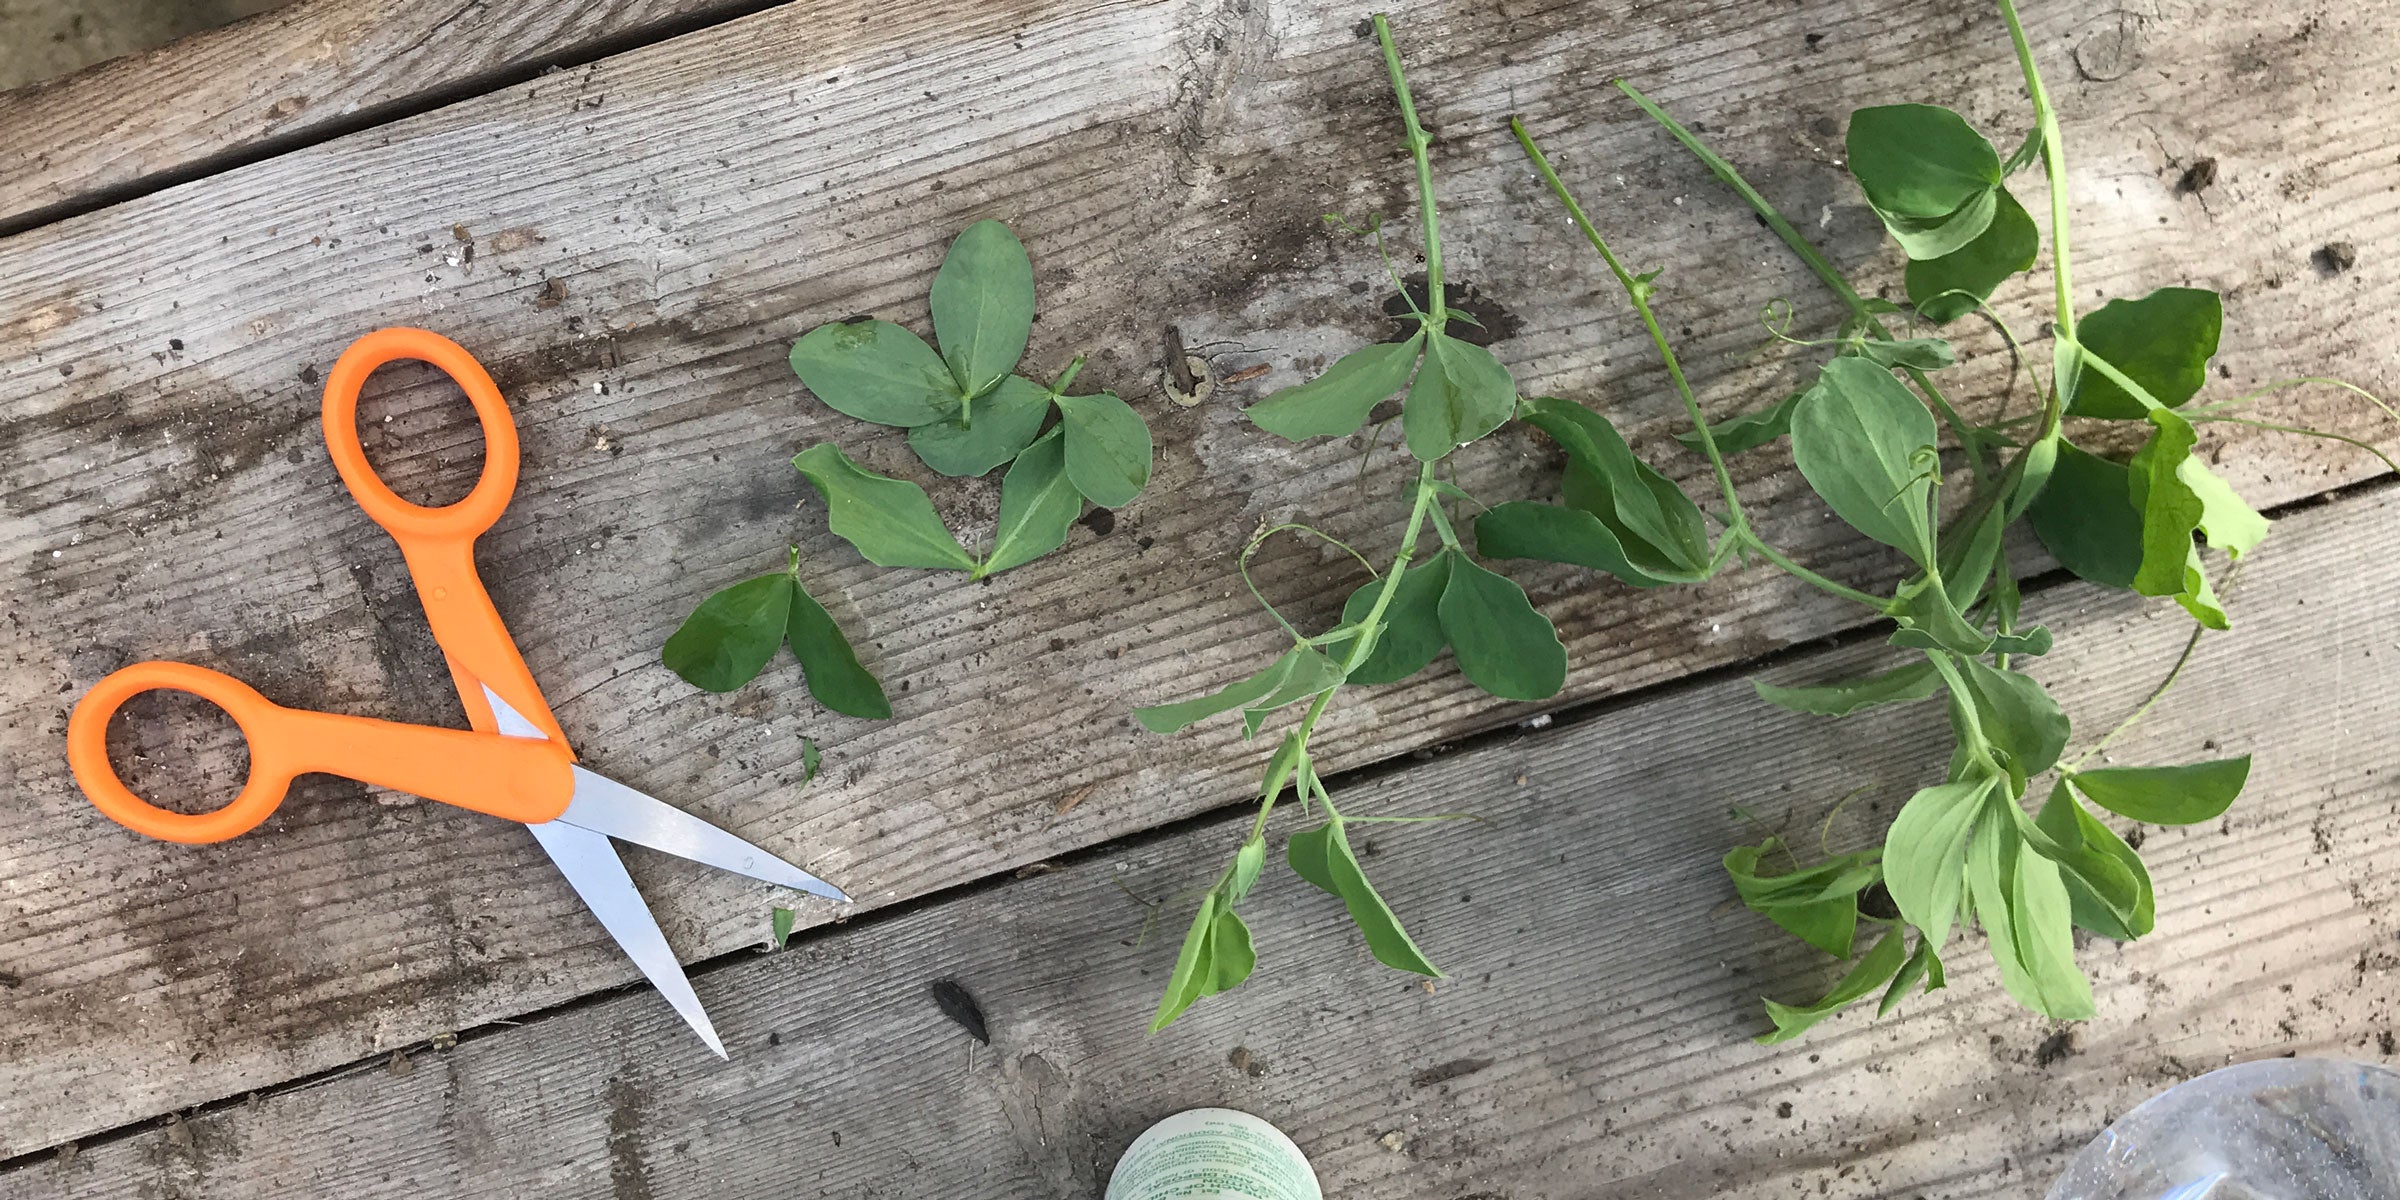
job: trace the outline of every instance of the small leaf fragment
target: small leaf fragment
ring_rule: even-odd
[[[779,950],[785,947],[795,926],[797,914],[795,910],[776,906],[771,912],[771,939],[773,947]]]

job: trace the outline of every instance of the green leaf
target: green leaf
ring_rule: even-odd
[[[1994,637],[1965,618],[1958,610],[1946,589],[1920,577],[1912,589],[1900,595],[1901,609],[1892,615],[1900,627],[1889,640],[1892,645],[1927,650],[1939,649],[1970,657],[1989,652]]]
[[[2206,383],[2207,365],[2219,347],[2223,308],[2218,293],[2203,289],[2166,286],[2138,300],[2114,299],[2077,322],[2076,339],[2086,351],[2115,367],[2170,409],[2186,403]],[[2078,373],[2067,410],[2070,415],[2120,419],[2141,419],[2147,411],[2135,396],[2095,370],[2086,369]]]
[[[1772,1000],[1765,1001],[1766,1011],[1776,1027],[1774,1032],[1756,1038],[1759,1044],[1775,1044],[1795,1038],[1826,1017],[1886,984],[1900,970],[1907,955],[1904,932],[1895,926],[1883,935],[1869,951],[1816,1003],[1805,1006],[1788,1006]]]
[[[1992,777],[1983,777],[1929,787],[1916,792],[1901,810],[1887,833],[1884,857],[1885,884],[1906,921],[1920,930],[1937,951],[1947,941],[1963,890],[1964,852],[1982,802],[1997,783]]]
[[[911,429],[908,443],[927,467],[951,477],[978,477],[1013,459],[1034,441],[1050,409],[1051,397],[1046,387],[1012,374],[972,406],[971,424],[963,423],[958,413]]]
[[[1940,338],[1909,338],[1892,340],[1868,339],[1856,343],[1855,350],[1858,357],[1887,368],[1909,368],[1922,371],[1946,368],[1955,364],[1956,354],[1949,342]]]
[[[2023,1005],[2054,1019],[2086,1019],[2096,1014],[2089,983],[2074,961],[2072,902],[2057,863],[2029,851],[2008,814],[1992,812],[1980,822],[1968,852],[1967,880],[1977,919],[1983,924],[2006,990]]]
[[[2193,533],[2203,533],[2212,545],[2238,558],[2266,535],[2267,523],[2202,463],[2191,456],[2197,433],[2186,419],[2170,410],[2156,409],[2146,414],[2157,431],[2128,464],[2128,494],[2142,518],[2142,557],[2132,585],[2141,594],[2172,596],[2208,628],[2228,627],[2207,580]]]
[[[2021,774],[2029,778],[2055,765],[2070,736],[2069,721],[2061,708],[2034,679],[2016,671],[1998,669],[1978,659],[1964,659],[1964,678],[1974,697],[1983,734],[1995,746],[2008,754]]]
[[[1208,951],[1220,903],[1220,894],[1212,890],[1203,899],[1180,950],[1150,1027],[1152,1034],[1162,1030],[1203,994],[1201,989],[1214,980],[1215,973]]]
[[[2055,783],[2034,825],[2048,840],[2028,839],[2036,850],[2058,863],[2071,898],[2074,923],[2097,934],[2124,942],[2146,935],[2154,926],[2154,895],[2151,880],[2141,859],[2120,837],[2082,808],[2064,778]]]
[[[1506,700],[1540,700],[1556,694],[1563,685],[1568,659],[1550,620],[1534,609],[1522,589],[1513,581],[1478,565],[1463,555],[1452,555],[1448,578],[1438,605],[1439,620],[1463,675],[1486,692]]]
[[[2129,469],[2062,441],[2050,478],[2027,510],[2028,523],[2045,548],[2067,569],[2082,579],[2114,587],[2131,588],[2143,558],[2143,516],[2130,497]]]
[[[1527,400],[1523,414],[1527,422],[1547,433],[1570,457],[1565,489],[1568,505],[1589,512],[1609,528],[1637,570],[1657,578],[1692,578],[1707,567],[1709,555],[1705,521],[1694,503],[1675,484],[1637,457],[1608,420],[1580,405],[1550,397]]]
[[[1506,368],[1486,349],[1441,333],[1432,333],[1426,344],[1423,363],[1408,391],[1403,410],[1403,428],[1406,442],[1414,457],[1429,462],[1444,457],[1460,445],[1476,440],[1506,422],[1515,412],[1518,392]]]
[[[821,750],[813,739],[802,737],[802,755],[803,777],[800,787],[804,787],[819,774],[822,760]]]
[[[1338,898],[1341,894],[1330,871],[1328,859],[1333,826],[1330,824],[1293,834],[1287,846],[1287,863],[1296,874],[1317,888]]]
[[[1449,580],[1451,552],[1445,550],[1403,573],[1382,616],[1383,627],[1366,658],[1347,674],[1348,682],[1367,685],[1387,684],[1411,676],[1430,664],[1448,642],[1440,624],[1439,603]],[[1375,578],[1355,590],[1345,603],[1342,620],[1346,624],[1362,623],[1387,581]],[[1328,655],[1345,662],[1350,652],[1350,642],[1327,646]]]
[[[917,334],[890,322],[871,319],[822,325],[808,332],[793,347],[788,362],[801,380],[823,403],[848,416],[884,425],[913,428],[953,416],[961,406],[957,388],[942,360]]]
[[[1955,112],[1937,106],[1906,104],[1859,109],[1852,114],[1846,140],[1849,166],[1873,208],[1912,259],[1934,259],[1955,252],[1982,234],[1995,217],[2002,175],[1999,155],[1993,145]]]
[[[1345,436],[1361,428],[1374,406],[1406,386],[1425,339],[1422,330],[1400,343],[1377,343],[1347,354],[1314,379],[1280,390],[1244,411],[1263,430],[1295,442],[1321,436]]]
[[[1806,391],[1796,391],[1767,407],[1710,424],[1709,431],[1721,454],[1730,455],[1764,445],[1786,435],[1789,431],[1793,411]],[[1694,453],[1704,453],[1704,445],[1697,432],[1688,431],[1674,435],[1679,442]]]
[[[1314,696],[1345,681],[1341,667],[1322,652],[1310,647],[1301,647],[1287,657],[1292,664],[1273,691],[1262,699],[1246,707],[1244,713],[1244,737],[1254,736],[1263,721],[1273,710]]]
[[[829,530],[852,544],[871,563],[884,566],[973,571],[977,565],[944,526],[923,489],[914,484],[865,471],[830,442],[808,448],[793,459],[793,464],[827,502]]]
[[[987,218],[968,226],[953,242],[931,286],[931,311],[934,328],[958,390],[969,397],[981,397],[1013,369],[1026,347],[1035,311],[1035,294],[1031,265],[1021,242],[1004,224]]]
[[[1251,707],[1276,695],[1298,678],[1303,684],[1324,681],[1317,691],[1340,681],[1340,669],[1318,651],[1309,647],[1296,647],[1256,674],[1210,695],[1184,701],[1135,709],[1137,720],[1152,733],[1172,733],[1205,718],[1237,709]]]
[[[711,692],[727,692],[741,687],[757,675],[782,643],[790,595],[797,591],[789,574],[779,572],[747,580],[719,591],[705,599],[665,643],[660,656],[664,664],[689,683]]]
[[[1341,898],[1376,959],[1393,968],[1440,979],[1443,974],[1428,961],[1363,874],[1348,843],[1343,822],[1338,816],[1322,828],[1295,835],[1288,856],[1296,874]]]
[[[867,719],[888,719],[893,712],[878,679],[861,664],[849,642],[827,612],[795,579],[791,591],[784,635],[799,660],[809,692],[819,703],[836,712]],[[813,743],[807,751],[809,776],[815,775]]]
[[[1940,962],[1931,945],[1920,936],[1912,953],[1893,978],[1878,1006],[1878,1017],[1886,1016],[1921,982],[1926,983],[1926,991],[1940,988]]]
[[[2004,188],[1994,189],[1996,207],[1990,224],[1974,240],[1944,256],[1922,259],[1912,258],[1905,270],[1906,293],[1922,317],[1942,325],[1972,312],[2010,277],[2032,268],[2039,251],[2039,230],[2025,208]]]
[[[1751,681],[1758,696],[1771,703],[1796,712],[1833,717],[1845,716],[1862,709],[1892,703],[1917,702],[1931,697],[1941,691],[1941,680],[1931,664],[1919,661],[1860,679],[1818,686],[1782,687],[1756,679]]]
[[[1149,430],[1137,411],[1112,393],[1083,396],[1055,396],[1065,432],[1065,467],[1077,490],[1097,505],[1109,508],[1120,507],[1135,498],[1149,482],[1154,448]]]
[[[1068,476],[1060,431],[1055,429],[1024,449],[1003,478],[994,542],[989,555],[975,573],[979,578],[1027,563],[1062,546],[1074,522],[1082,514],[1084,497],[1078,493]]]
[[[1931,416],[1914,394],[1883,368],[1855,357],[1837,357],[1826,364],[1816,385],[1805,394],[1794,414],[1791,435],[1794,461],[1809,484],[1845,522],[1870,537],[1902,551],[1923,566],[1935,561],[1930,500],[1933,483],[1931,459],[1938,436]]]
[[[1210,970],[1200,995],[1218,994],[1239,985],[1252,973],[1256,960],[1249,929],[1233,909],[1229,900],[1215,916],[1209,946]]]
[[[1509,501],[1485,511],[1475,519],[1476,547],[1485,558],[1506,559],[1516,558],[1565,563],[1605,572],[1632,586],[1647,588],[1683,581],[1680,577],[1661,578],[1635,566],[1619,538],[1602,520],[1588,511],[1526,501]]]
[[[795,910],[776,906],[771,913],[771,937],[774,948],[779,950],[784,948],[795,926],[797,914]]]
[[[2053,636],[2046,626],[2036,626],[2031,629],[2015,634],[1994,636],[1987,653],[2002,655],[2042,656],[2047,654],[2053,646]]]
[[[1723,866],[1747,906],[1828,955],[1845,958],[1851,953],[1860,891],[1882,879],[1875,851],[1846,855],[1813,868],[1778,876],[1758,875],[1759,860],[1781,846],[1777,838],[1755,846],[1738,846],[1724,855]]]
[[[1305,744],[1296,730],[1287,734],[1275,753],[1270,758],[1262,780],[1260,798],[1262,802],[1271,802],[1278,798],[1286,784],[1291,782],[1306,760]]]
[[[2223,551],[2237,560],[2256,546],[2269,532],[2269,521],[2241,500],[2225,481],[2196,457],[2187,456],[2177,468],[2178,479],[2201,502],[2201,514],[2197,527],[2211,547]]]
[[[2191,824],[2216,818],[2229,808],[2246,783],[2251,763],[2249,755],[2180,766],[2106,768],[2076,772],[2069,776],[2076,789],[2096,805],[2140,822],[2165,825]]]
[[[1237,852],[1233,868],[1229,874],[1223,890],[1228,908],[1245,898],[1263,872],[1265,847],[1263,834],[1244,842]]]

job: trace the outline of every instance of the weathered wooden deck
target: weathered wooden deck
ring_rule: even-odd
[[[1169,1110],[1225,1102],[1281,1122],[1340,1196],[2033,1195],[2071,1149],[2151,1090],[2232,1058],[2296,1052],[2391,1058],[2398,878],[2400,492],[2363,453],[2220,425],[2218,470],[2282,520],[2230,597],[2237,628],[2213,638],[2125,754],[2257,753],[2252,789],[2222,827],[2151,834],[2158,934],[2087,950],[2102,1017],[2057,1028],[2007,1004],[1981,954],[1958,954],[1950,988],[1880,1023],[1849,1014],[1793,1046],[1756,1048],[1756,995],[1807,993],[1827,969],[1730,899],[1717,868],[1737,801],[1809,824],[1862,781],[1848,836],[1876,830],[1946,744],[1930,713],[1816,723],[1755,703],[1741,677],[1818,678],[1877,653],[1848,610],[1765,572],[1654,594],[1568,571],[1517,571],[1568,642],[1575,668],[1544,729],[1438,669],[1403,685],[1344,693],[1322,742],[1367,810],[1475,809],[1492,824],[1380,837],[1378,881],[1452,979],[1427,992],[1368,961],[1331,901],[1282,878],[1253,896],[1260,977],[1145,1037],[1175,931],[1143,939],[1144,901],[1179,908],[1233,846],[1260,756],[1222,725],[1166,740],[1133,727],[1128,708],[1248,672],[1277,636],[1234,577],[1231,554],[1260,522],[1304,513],[1343,537],[1389,542],[1401,464],[1338,441],[1291,448],[1246,426],[1239,406],[1370,334],[1371,253],[1322,230],[1323,211],[1403,213],[1411,186],[1362,9],[1256,0],[557,2],[388,19],[362,0],[303,0],[288,10],[0,100],[0,1196],[1089,1196],[1130,1137]],[[1613,236],[1650,267],[1708,401],[1729,412],[1784,380],[1754,312],[1780,294],[1822,324],[1831,305],[1735,203],[1604,84],[1630,75],[1707,132],[1847,267],[1897,278],[1827,132],[1857,104],[1931,99],[2013,134],[2023,103],[1998,22],[1972,1],[1816,0],[1790,7],[1673,0],[1641,7],[1430,2],[1395,14],[1435,147],[1452,269],[1518,322],[1497,349],[1526,386],[1605,404],[1656,462],[1694,478],[1662,371],[1504,132],[1524,112]],[[807,863],[861,898],[853,915],[762,956],[769,891],[634,851],[628,857],[735,1053],[717,1063],[636,977],[517,829],[316,779],[255,835],[203,849],[145,842],[98,817],[66,778],[60,736],[74,695],[124,661],[179,656],[237,673],[283,703],[442,723],[456,707],[396,551],[350,502],[318,447],[315,381],[351,337],[389,323],[446,331],[494,369],[524,432],[524,484],[482,551],[483,573],[580,752],[597,766]],[[2198,4],[2108,16],[2040,0],[2027,15],[2066,116],[2084,302],[2190,281],[2227,293],[2224,393],[2311,372],[2400,391],[2400,149],[2389,130],[2400,6]],[[827,436],[886,470],[907,451],[803,400],[782,356],[801,329],[861,309],[914,322],[947,237],[979,216],[1006,218],[1029,244],[1043,297],[1034,361],[1094,355],[1085,377],[1141,406],[1162,447],[1153,488],[1113,524],[987,586],[868,566],[828,534],[784,458]],[[708,697],[659,667],[656,647],[700,595],[768,566],[786,538],[896,696],[891,723],[826,717],[788,677]],[[2085,731],[2105,730],[2156,681],[2189,628],[2172,610],[2056,580],[2028,553],[2029,606],[2073,651],[2037,668]],[[479,438],[468,410],[424,375],[396,371],[371,405],[386,474],[431,492],[463,483]],[[1898,566],[1829,522],[1773,453],[1739,479],[1779,543],[1844,579],[1886,581]],[[1487,500],[1548,492],[1556,475],[1532,439],[1506,433],[1461,456],[1462,480]],[[1346,559],[1279,543],[1257,573],[1286,610],[1329,620]],[[1230,370],[1274,368],[1187,411],[1155,387],[1167,324]],[[158,709],[162,778],[232,778],[241,758],[227,733]],[[2399,446],[2355,401],[2300,394],[2282,417]],[[924,996],[945,975],[982,998],[995,1044],[972,1048]],[[955,527],[990,519],[990,490],[937,491]],[[826,775],[799,789],[802,734],[825,746]],[[2359,247],[2347,272],[2311,266],[2333,241]],[[2217,182],[2189,195],[2176,182],[2205,156]]]

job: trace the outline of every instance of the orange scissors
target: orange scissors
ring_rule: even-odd
[[[100,680],[79,701],[68,724],[68,759],[81,789],[103,814],[137,833],[180,843],[214,843],[248,832],[273,812],[298,774],[333,774],[525,824],[610,935],[714,1052],[726,1054],[684,971],[617,855],[613,837],[840,902],[846,894],[756,845],[579,765],[474,568],[473,542],[498,519],[516,488],[519,457],[515,426],[491,377],[461,346],[437,334],[407,327],[370,332],[345,349],[326,380],[322,412],[325,437],[335,467],[362,509],[397,541],[474,731],[429,727],[280,707],[233,677],[190,664],[152,660],[128,666]],[[361,386],[375,368],[403,358],[430,363],[459,383],[477,413],[485,441],[484,473],[465,499],[430,509],[401,499],[374,473],[358,436],[355,409]],[[107,758],[106,729],[111,716],[132,696],[159,688],[189,693],[218,705],[233,718],[250,746],[249,778],[233,802],[215,811],[187,815],[154,807],[126,789]]]

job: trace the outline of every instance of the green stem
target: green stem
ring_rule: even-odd
[[[1960,732],[1971,760],[1996,777],[2005,775],[1993,758],[1991,748],[1981,729],[1980,716],[1972,694],[1951,656],[1947,652],[1925,651],[1925,656],[1942,678],[1961,714]]]
[[[2055,319],[2059,337],[2071,345],[2076,342],[2076,321],[2073,310],[2066,167],[2058,122],[2013,0],[1994,0],[2009,32],[2033,108],[2048,184],[2051,215],[2051,241],[2057,309]]]
[[[1427,327],[1433,334],[1442,332],[1446,318],[1442,260],[1429,151],[1430,140],[1420,124],[1386,15],[1381,13],[1372,15],[1372,25],[1378,39],[1405,126],[1407,143],[1416,168],[1427,272]]]
[[[1364,631],[1373,629],[1387,610],[1403,574],[1412,558],[1437,494],[1433,463],[1421,464],[1412,509],[1392,565],[1386,573],[1372,605],[1359,623],[1362,633],[1352,640],[1341,666],[1345,676],[1363,663],[1373,647]],[[1314,777],[1307,750],[1310,736],[1341,685],[1337,684],[1314,696],[1296,731],[1301,765],[1296,777]],[[1270,795],[1262,803],[1250,836],[1260,837],[1277,798]]]
[[[1742,177],[1737,170],[1661,107],[1627,81],[1619,78],[1615,85],[1702,162],[1711,173],[1747,203],[1769,227],[1851,311],[1851,316],[1881,340],[1894,340],[1891,333],[1847,279],[1773,206]],[[1902,370],[1925,395],[1959,439],[1973,475],[1980,484],[1987,472],[1973,428],[1925,373],[1912,367]]]
[[[1084,355],[1077,355],[1060,375],[1049,390],[1055,395],[1063,395],[1087,361]]]
[[[1511,129],[1541,176],[1567,210],[1573,223],[1601,256],[1640,317],[1689,416],[1728,507],[1727,530],[1720,545],[1746,545],[1783,570],[1827,592],[1885,613],[1890,607],[1887,601],[1831,580],[1791,560],[1757,536],[1740,501],[1728,467],[1679,362],[1648,300],[1650,285],[1625,268],[1518,118],[1512,118]]]
[[[1590,220],[1518,117],[1511,117],[1510,128],[1538,172],[1568,212],[1573,223],[1602,258],[1627,295],[1643,323],[1691,420],[1729,509],[1728,536],[1739,537],[1748,531],[1748,522],[1726,464],[1679,362],[1648,301],[1650,285],[1628,271]]]

